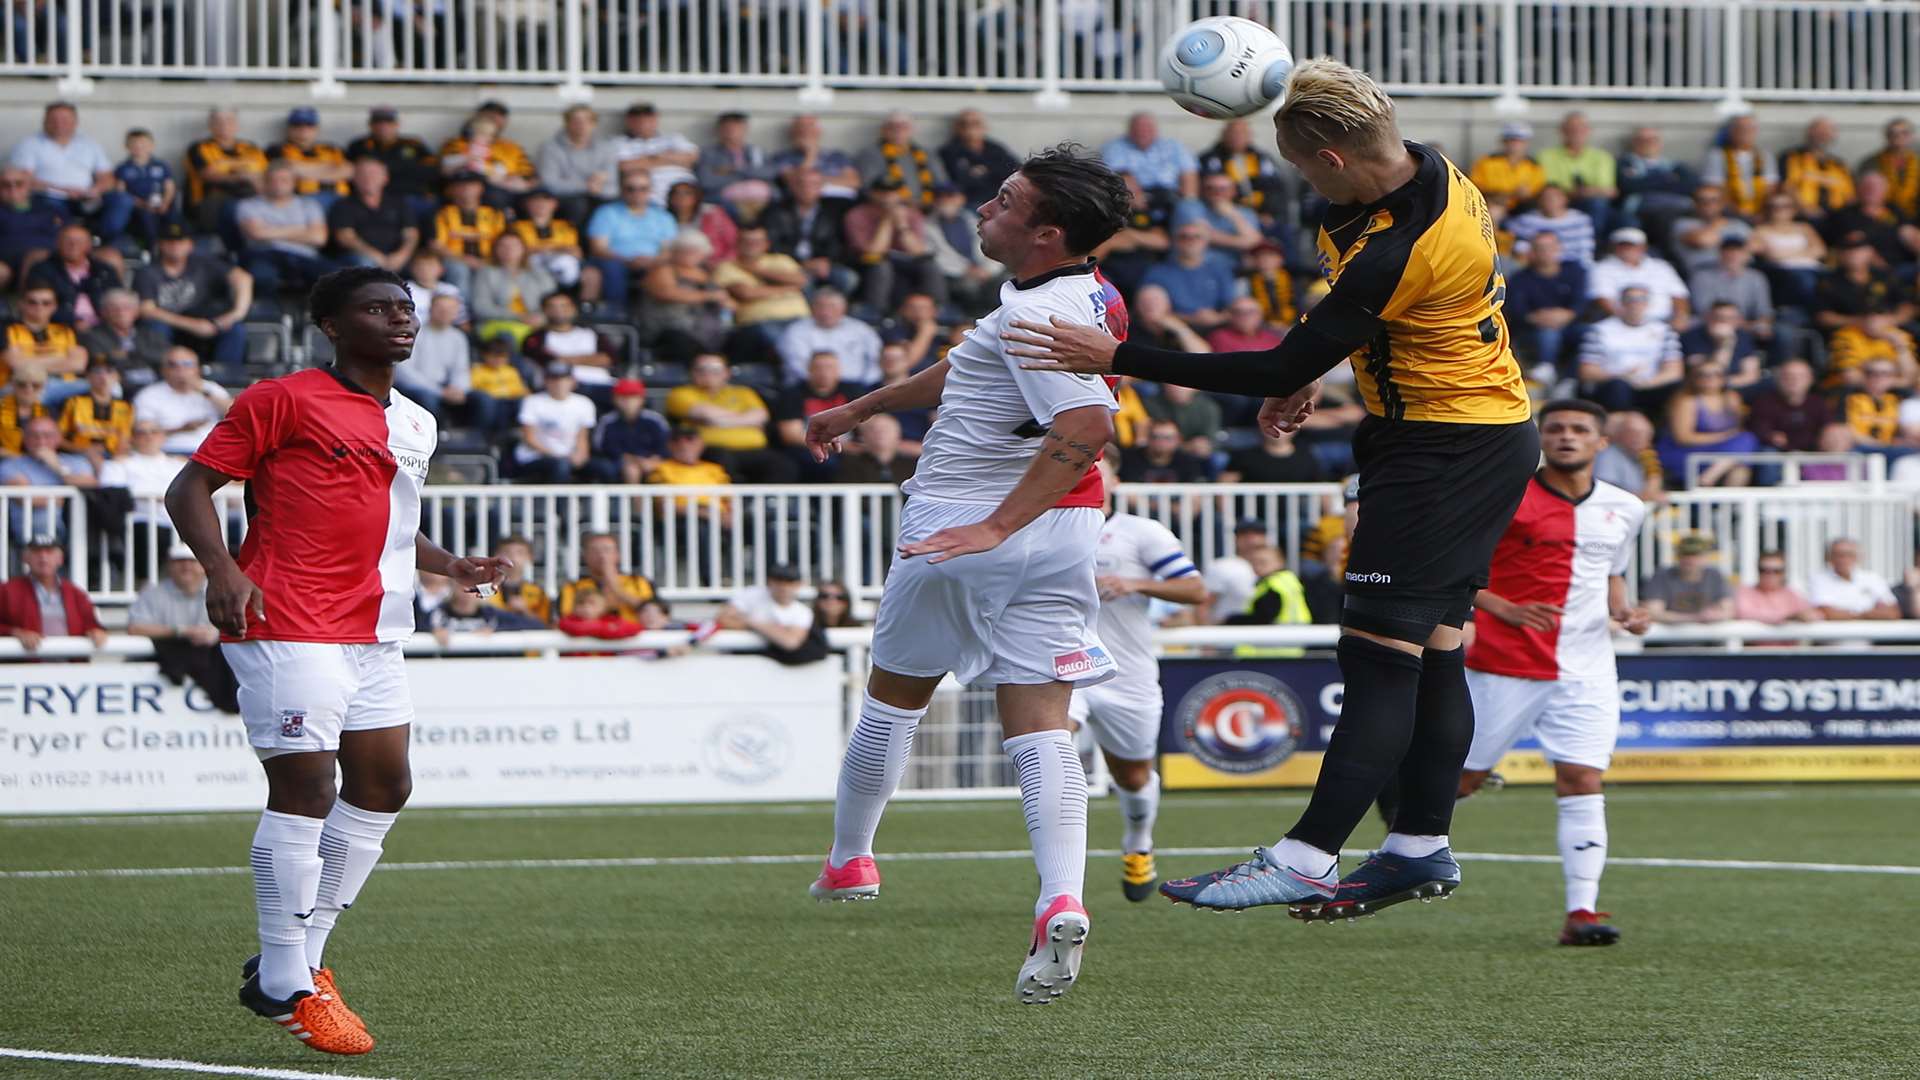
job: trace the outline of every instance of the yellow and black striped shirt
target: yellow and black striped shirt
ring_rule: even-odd
[[[1781,186],[1811,213],[1825,214],[1839,209],[1854,201],[1855,187],[1852,172],[1844,162],[1824,151],[1808,147],[1802,147],[1783,153],[1780,163]]]
[[[21,322],[15,321],[6,324],[4,332],[4,350],[0,350],[0,382],[11,380],[12,372],[8,355],[13,354],[44,366],[67,360],[78,343],[75,329],[64,324],[51,323],[38,332]],[[66,378],[60,375],[50,375],[52,379]]]
[[[268,158],[275,160],[284,160],[295,165],[322,165],[327,166],[344,165],[347,161],[345,154],[340,148],[326,143],[315,143],[312,147],[304,149],[290,141],[286,141],[268,150]],[[346,181],[324,182],[303,178],[296,181],[296,194],[311,195],[324,192],[343,196],[349,193],[349,185]]]
[[[1309,325],[1325,318],[1336,325],[1323,327],[1332,336],[1350,341],[1370,330],[1369,342],[1352,357],[1357,388],[1368,411],[1385,419],[1478,424],[1519,423],[1531,418],[1530,402],[1502,312],[1506,287],[1497,263],[1494,226],[1481,191],[1436,149],[1408,142],[1418,168],[1413,179],[1377,203],[1331,206],[1316,241],[1320,266],[1332,289],[1328,298],[1301,320]]]
[[[531,581],[524,580],[516,585],[505,584],[493,594],[489,601],[493,606],[505,609],[513,607],[509,600],[518,600],[524,612],[544,623],[552,624],[551,600],[542,587]]]
[[[572,614],[577,596],[586,591],[599,591],[599,583],[593,577],[583,577],[561,586],[558,608],[559,615],[563,617]],[[656,595],[654,587],[648,578],[638,575],[619,575],[616,583],[621,589],[633,595],[638,603],[643,603]],[[638,609],[616,601],[609,596],[610,606],[613,612],[626,619],[638,620]]]
[[[90,392],[67,399],[58,421],[65,448],[81,453],[99,444],[109,456],[116,456],[129,446],[134,418],[131,403],[121,399],[111,399],[104,404],[95,400]]]
[[[267,167],[267,157],[257,145],[238,139],[231,147],[223,147],[214,139],[208,138],[194,144],[187,153],[187,195],[189,203],[200,203],[210,191],[223,191],[242,196],[252,194],[253,186],[234,179],[233,166],[239,166],[238,173],[259,176]]]
[[[36,402],[26,414],[22,415],[19,403],[14,395],[10,394],[0,398],[0,453],[14,455],[23,452],[23,429],[29,421],[51,415],[43,404]]]
[[[1909,218],[1920,217],[1920,154],[1910,150],[1898,153],[1891,150],[1881,150],[1860,163],[1860,173],[1878,172],[1887,178],[1889,185],[1888,202],[1903,215]]]
[[[529,219],[521,219],[512,223],[511,228],[526,244],[529,254],[539,254],[558,250],[562,251],[580,248],[579,234],[574,226],[563,219],[554,218],[544,229]]]
[[[494,240],[506,229],[505,217],[500,210],[484,205],[469,213],[453,205],[441,207],[434,220],[435,241],[448,250],[458,254],[489,258]]]

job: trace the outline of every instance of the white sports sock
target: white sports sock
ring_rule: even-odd
[[[1389,832],[1382,843],[1382,850],[1408,858],[1422,858],[1433,854],[1449,846],[1449,838],[1445,835],[1423,835]]]
[[[829,860],[836,868],[854,857],[872,857],[872,843],[887,802],[898,787],[911,753],[915,732],[927,709],[910,710],[889,705],[865,694],[860,718],[849,739],[838,781],[835,810],[835,836]]]
[[[1273,861],[1317,878],[1326,877],[1337,869],[1338,855],[1293,838],[1283,838],[1271,846],[1270,851]]]
[[[382,854],[384,837],[395,821],[397,814],[368,811],[350,805],[343,799],[337,799],[325,821],[318,848],[323,867],[315,908],[308,922],[305,944],[307,963],[313,969],[321,969],[324,949],[341,911],[351,907]]]
[[[1003,748],[1014,764],[1022,792],[1024,814],[1040,882],[1039,898],[1035,906],[1036,917],[1043,913],[1054,898],[1064,894],[1079,898],[1084,890],[1088,810],[1086,778],[1070,734],[1064,730],[1045,730],[1004,739]]]
[[[1601,877],[1604,870],[1608,837],[1603,793],[1561,797],[1557,800],[1558,808],[1557,841],[1562,858],[1568,911],[1595,910]]]
[[[270,811],[264,811],[251,844],[250,862],[254,876],[261,957],[259,973],[261,990],[269,998],[283,1001],[299,991],[314,991],[306,956],[307,921],[315,907],[323,866],[318,851],[324,820]]]
[[[1153,849],[1153,830],[1160,800],[1161,783],[1157,771],[1150,772],[1146,784],[1138,791],[1129,791],[1116,785],[1118,800],[1125,824],[1121,849],[1128,853],[1149,852]]]

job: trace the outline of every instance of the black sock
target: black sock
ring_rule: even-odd
[[[1414,734],[1398,775],[1399,801],[1391,831],[1412,835],[1447,835],[1459,790],[1460,775],[1475,731],[1473,705],[1464,672],[1464,647],[1446,651],[1430,649],[1424,651],[1423,670],[1419,681]]]
[[[1331,738],[1308,808],[1287,836],[1336,854],[1385,785],[1395,776],[1412,739],[1422,668],[1420,657],[1351,633],[1341,637],[1337,652],[1345,687],[1341,715]]]

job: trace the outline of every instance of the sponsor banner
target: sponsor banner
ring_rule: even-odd
[[[1632,655],[1619,659],[1622,721],[1611,781],[1739,781],[1920,779],[1920,669],[1911,655],[1782,654],[1755,652],[1712,656]],[[1162,773],[1168,787],[1278,787],[1311,785],[1338,716],[1344,689],[1337,663],[1329,659],[1205,661],[1172,658],[1161,661],[1166,707],[1161,739]],[[1550,783],[1551,769],[1528,739],[1498,767],[1511,783]]]
[[[629,658],[415,660],[406,665],[416,711],[411,750],[415,806],[684,802],[832,799],[842,737],[845,673],[841,657],[790,669],[758,656],[697,656],[652,662]],[[35,813],[255,809],[264,803],[265,780],[239,718],[218,712],[200,692],[168,686],[151,664],[0,665],[0,813]],[[273,719],[283,733],[306,724],[305,715],[292,707]]]

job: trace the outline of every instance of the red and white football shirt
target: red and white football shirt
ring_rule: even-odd
[[[266,619],[249,625],[247,639],[354,644],[403,641],[410,637],[422,488],[437,441],[437,426],[428,411],[396,391],[385,404],[330,369],[313,369],[258,383],[241,394],[191,459],[207,467],[245,482],[250,526],[237,563],[263,591]]]
[[[1596,479],[1593,490],[1578,503],[1551,489],[1536,476],[1529,484],[1519,509],[1496,547],[1491,567],[1489,590],[1514,603],[1546,602],[1564,609],[1553,631],[1526,630],[1485,615],[1476,619],[1475,638],[1465,661],[1468,668],[1514,677],[1547,680],[1613,678],[1617,672],[1609,629],[1608,585],[1610,577],[1625,573],[1646,512],[1641,499],[1621,488]]]

